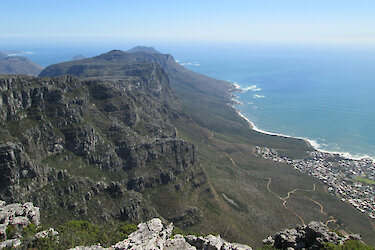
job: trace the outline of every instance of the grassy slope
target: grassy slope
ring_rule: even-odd
[[[375,229],[373,221],[349,205],[328,194],[324,186],[316,179],[296,171],[292,167],[259,158],[254,153],[254,146],[258,145],[276,149],[281,154],[297,158],[306,156],[306,151],[311,149],[304,141],[296,139],[265,135],[249,129],[248,123],[238,116],[233,108],[226,104],[229,100],[223,96],[216,96],[209,93],[192,88],[172,78],[171,82],[178,96],[182,101],[185,112],[192,116],[192,121],[180,121],[175,124],[179,130],[179,136],[196,144],[201,162],[205,169],[213,189],[213,199],[202,199],[200,204],[204,211],[205,216],[201,223],[190,229],[204,233],[218,233],[229,240],[247,243],[253,246],[260,246],[262,239],[282,229],[302,223],[301,219],[306,223],[315,220],[328,221],[332,216],[339,222],[328,224],[333,228],[340,228],[347,232],[360,233],[365,241],[370,244],[375,244]],[[296,188],[300,189],[293,193],[287,201],[286,205],[289,210],[284,207],[282,198],[286,197],[288,193]]]

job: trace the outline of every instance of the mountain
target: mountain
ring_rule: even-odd
[[[158,216],[182,226],[191,225],[198,222],[202,213],[196,206],[195,196],[202,192],[209,196],[210,192],[204,171],[199,164],[195,145],[185,140],[177,138],[176,130],[171,121],[178,119],[185,119],[178,102],[172,93],[166,73],[158,64],[150,63],[128,64],[121,77],[114,79],[87,79],[83,80],[70,76],[64,76],[53,78],[43,78],[20,76],[0,76],[1,103],[0,148],[0,199],[10,202],[32,201],[46,212],[41,215],[42,222],[54,225],[70,219],[84,218],[100,223],[119,220],[139,222]]]
[[[33,75],[37,75],[41,72],[43,68],[30,60],[28,58],[20,56],[6,56],[5,54],[1,54],[0,57],[0,74],[18,74]]]
[[[158,54],[142,51],[131,53],[124,52],[119,50],[114,50],[104,54],[76,62],[72,61],[51,65],[44,69],[39,76],[57,76],[68,74],[80,77],[86,77],[121,76],[126,69],[128,64],[137,63],[156,63],[162,66],[169,78],[171,86],[178,97],[182,101],[184,111],[190,115],[196,123],[217,132],[231,133],[237,136],[241,135],[246,137],[251,136],[253,144],[267,146],[285,151],[286,154],[305,155],[306,150],[310,148],[305,141],[273,136],[268,136],[249,129],[249,124],[240,117],[237,114],[232,106],[231,93],[234,89],[231,83],[211,78],[186,69],[174,60],[173,56],[168,54]]]
[[[129,53],[142,52],[146,52],[158,54],[162,54],[154,48],[153,47],[141,46],[137,46],[125,52]]]
[[[79,55],[74,56],[72,59],[72,61],[81,60],[87,58],[85,57],[84,56],[79,54]]]
[[[292,166],[282,162],[265,159],[256,153],[259,147],[267,147],[281,156],[286,156],[293,160],[307,158],[314,149],[304,140],[263,134],[250,129],[249,124],[237,114],[231,99],[233,88],[232,84],[195,73],[179,65],[171,55],[151,53],[142,51],[131,53],[115,50],[95,57],[52,65],[42,71],[39,78],[5,78],[1,105],[4,119],[1,124],[4,161],[1,165],[5,177],[0,183],[4,183],[0,198],[35,202],[39,206],[46,209],[41,221],[48,225],[77,218],[105,223],[120,220],[140,221],[156,216],[173,222],[187,232],[197,232],[201,234],[217,233],[227,240],[259,246],[264,238],[286,227],[291,228],[314,220],[328,223],[333,231],[361,233],[364,241],[374,244],[375,234],[371,219],[354,208],[328,193],[327,187],[317,179],[297,171]]]

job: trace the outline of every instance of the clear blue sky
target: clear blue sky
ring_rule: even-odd
[[[242,42],[325,43],[342,43],[375,45],[375,0],[226,0],[124,0],[1,0],[0,7],[0,39],[22,39],[26,38],[41,39],[118,39],[170,41]]]

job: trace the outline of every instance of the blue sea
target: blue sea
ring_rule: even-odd
[[[154,46],[163,53],[170,53],[184,66],[194,71],[216,78],[229,81],[237,84],[242,88],[242,93],[236,93],[237,99],[243,104],[235,106],[244,116],[251,120],[258,129],[268,132],[309,139],[318,149],[333,152],[340,152],[357,158],[365,156],[375,158],[375,49],[368,48],[329,46],[255,45],[201,44],[178,45],[170,44],[159,44]],[[98,46],[40,47],[36,46],[32,47],[20,46],[16,48],[0,48],[0,50],[6,50],[15,49],[34,53],[24,55],[43,66],[69,60],[75,55],[80,54],[89,57],[115,49],[121,49],[126,50],[132,48],[131,44],[103,45]]]

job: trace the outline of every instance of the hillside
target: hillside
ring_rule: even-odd
[[[100,172],[95,172],[94,177],[106,178],[106,184],[111,185],[112,181],[127,180],[120,188],[114,187],[99,195],[101,203],[109,199],[109,211],[119,205],[113,199],[111,193],[126,186],[140,199],[138,208],[146,207],[144,217],[151,216],[157,214],[168,220],[174,221],[186,231],[194,231],[203,234],[218,233],[228,240],[258,246],[265,237],[283,228],[311,221],[330,221],[329,225],[333,229],[362,234],[364,241],[373,244],[375,232],[372,220],[347,204],[328,194],[326,187],[318,180],[296,171],[290,166],[261,158],[255,152],[255,146],[266,146],[276,150],[279,154],[294,158],[307,157],[309,150],[313,150],[304,140],[265,135],[249,129],[249,124],[239,116],[231,105],[231,96],[232,84],[217,80],[189,71],[174,61],[173,56],[139,51],[131,54],[120,51],[112,51],[105,54],[83,60],[52,65],[46,68],[40,75],[54,77],[67,74],[74,75],[83,79],[75,78],[73,86],[90,86],[88,82],[104,82],[109,86],[104,90],[100,87],[85,87],[75,95],[66,95],[60,100],[69,100],[74,104],[77,97],[89,95],[89,106],[79,100],[82,110],[88,113],[86,122],[98,133],[105,143],[111,143],[93,155],[95,159],[112,148],[118,156],[113,158],[125,164],[133,148],[127,141],[128,136],[122,139],[127,143],[120,144],[117,138],[122,138],[127,130],[114,134],[118,127],[106,125],[114,119],[112,115],[117,114],[116,121],[123,117],[130,117],[136,113],[140,119],[134,119],[139,123],[125,124],[138,133],[134,143],[141,145],[151,138],[171,138],[184,141],[188,147],[187,154],[190,159],[175,159],[176,164],[190,163],[183,172],[172,172],[177,179],[163,175],[156,178],[156,172],[160,174],[166,167],[174,169],[169,156],[163,156],[168,150],[156,150],[161,154],[148,164],[142,165],[143,158],[154,154],[154,150],[148,146],[136,146],[144,149],[143,154],[136,154],[132,170],[116,168],[114,176],[110,177],[105,168],[99,166]],[[73,148],[65,148],[84,162],[77,165],[89,164],[81,170],[71,167],[71,171],[77,171],[78,175],[86,176],[91,168],[97,169],[97,161],[90,162],[91,156],[82,155]],[[127,108],[120,108],[106,97],[98,105],[95,93],[108,93],[113,89],[119,90],[109,98],[129,99]],[[65,141],[87,142],[84,135],[91,135],[84,129],[78,129],[79,133],[61,132]],[[48,166],[60,165],[59,169],[68,169],[64,157],[47,159]],[[149,86],[140,96],[127,92],[140,83]],[[58,201],[65,206],[81,211],[79,198],[72,204],[64,204],[65,194],[57,189],[63,197]],[[18,135],[15,130],[10,138],[26,135],[32,135],[22,141],[30,142],[35,134],[24,131]],[[89,219],[104,212],[98,211],[94,214],[88,212],[76,215]],[[135,220],[143,217],[118,217],[114,211],[106,217]],[[172,88],[163,88],[156,83],[161,76]],[[162,106],[157,94],[164,91],[165,102]],[[17,122],[8,124],[4,129],[10,131]],[[125,87],[117,82],[132,79]],[[141,70],[147,66],[158,70],[147,71]],[[178,149],[174,158],[186,151]],[[56,85],[60,86],[66,80],[58,80]],[[67,103],[62,103],[59,109],[65,109]],[[141,124],[144,119],[151,122],[147,125]],[[157,184],[145,184],[158,179]],[[143,110],[148,115],[144,117],[139,110]],[[169,116],[162,126],[158,124]],[[77,110],[66,114],[81,113]],[[164,177],[170,181],[166,183],[162,181]],[[29,116],[35,111],[28,109]],[[160,129],[168,132],[160,134]],[[158,167],[155,173],[154,162]],[[44,81],[37,78],[32,81]],[[33,199],[38,202],[36,194]],[[165,115],[157,115],[163,111]],[[151,171],[152,178],[147,175]],[[148,105],[140,109],[143,104]]]
[[[27,58],[26,57],[18,56],[7,56],[4,54],[0,54],[0,74],[17,74],[32,75],[36,76],[37,75],[42,71],[43,67],[33,62]]]
[[[187,141],[176,138],[176,130],[171,121],[185,115],[179,110],[179,105],[172,93],[167,76],[162,68],[156,64],[135,64],[128,67],[129,73],[118,80],[81,80],[75,77],[65,76],[54,78],[46,78],[7,76],[0,78],[1,101],[0,160],[0,199],[10,202],[32,201],[44,210],[41,219],[44,224],[55,225],[73,219],[87,219],[100,223],[120,220],[138,222],[158,216],[182,226],[191,225],[197,222],[201,216],[201,212],[195,205],[194,197],[201,192],[211,193],[203,170],[199,165],[195,146]],[[153,202],[159,195],[161,199],[174,201],[167,204]],[[174,209],[163,210],[171,205]]]

